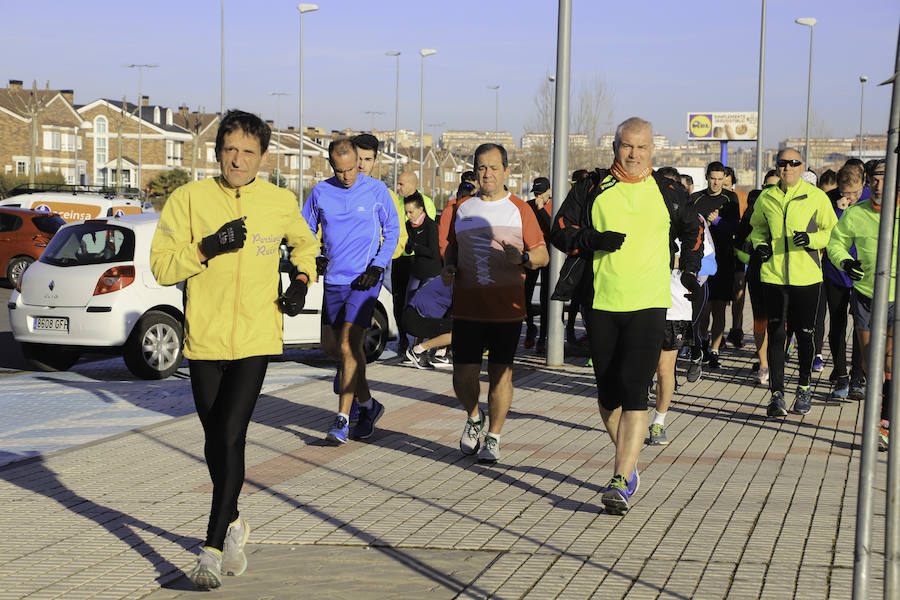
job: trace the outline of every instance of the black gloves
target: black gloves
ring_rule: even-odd
[[[326,271],[327,267],[329,263],[329,259],[323,255],[316,256],[316,271],[318,276],[324,275]]]
[[[385,270],[383,268],[373,265],[369,265],[365,272],[358,276],[351,284],[351,288],[357,290],[368,290],[377,284]]]
[[[607,231],[601,232],[593,230],[588,233],[587,243],[589,247],[596,251],[600,251],[613,252],[621,248],[627,234],[611,231]]]
[[[298,315],[302,310],[304,306],[308,288],[308,284],[299,279],[294,279],[288,288],[278,299],[278,303],[279,307],[284,314],[292,317]]]
[[[687,289],[689,293],[684,295],[686,299],[693,300],[693,294],[700,292],[702,288],[698,280],[697,274],[687,271],[682,271],[680,278],[681,284]]]
[[[860,261],[851,259],[846,259],[840,262],[841,268],[845,271],[849,278],[854,281],[860,281],[865,274]]]
[[[795,231],[793,237],[793,241],[796,246],[801,247],[805,247],[809,245],[810,241],[809,236],[807,232],[799,231]]]
[[[773,253],[772,246],[768,243],[763,243],[756,247],[754,251],[761,263],[765,263],[772,257]]]
[[[243,247],[247,233],[246,227],[244,223],[246,217],[242,217],[221,226],[217,232],[202,239],[199,245],[200,252],[209,260],[220,254],[238,249]]]

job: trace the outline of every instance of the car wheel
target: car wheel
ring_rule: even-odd
[[[26,256],[18,256],[10,260],[7,267],[6,276],[9,283],[15,288],[18,284],[21,278],[22,274],[28,266],[34,262],[33,258]]]
[[[46,344],[26,343],[22,343],[22,347],[24,358],[35,370],[48,372],[65,371],[72,367],[81,355],[76,351],[58,346]]]
[[[181,323],[167,313],[160,311],[149,311],[138,321],[123,349],[123,356],[127,367],[137,377],[150,380],[167,378],[180,367],[182,359],[183,329]]]
[[[379,358],[386,346],[389,334],[387,317],[381,308],[377,307],[374,312],[370,326],[366,331],[363,347],[367,363],[373,362]]]

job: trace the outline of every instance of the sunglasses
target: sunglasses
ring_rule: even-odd
[[[775,161],[776,167],[783,168],[787,166],[796,167],[800,166],[803,162],[801,160],[791,159],[792,160],[784,159],[779,159]]]

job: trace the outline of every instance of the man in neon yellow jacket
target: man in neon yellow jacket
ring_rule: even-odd
[[[318,244],[301,214],[294,194],[257,178],[258,169],[266,160],[271,131],[255,114],[231,110],[222,120],[216,137],[216,152],[222,171],[221,176],[188,183],[173,192],[163,209],[151,247],[150,261],[153,274],[163,286],[186,281],[185,324],[185,355],[190,361],[191,382],[196,408],[205,432],[204,452],[213,485],[212,503],[205,544],[189,577],[200,588],[220,587],[223,573],[240,575],[248,564],[243,551],[250,529],[238,512],[237,502],[244,478],[244,456],[246,433],[265,375],[268,356],[282,354],[282,313],[297,315],[304,305],[307,287],[315,278]],[[290,259],[297,271],[289,288],[278,297],[280,246],[283,237],[293,249]]]
[[[750,221],[752,228],[749,239],[761,263],[760,274],[767,313],[769,378],[771,397],[767,410],[769,417],[781,417],[787,414],[784,396],[785,317],[797,337],[799,364],[799,385],[792,412],[803,415],[809,412],[811,404],[810,381],[814,351],[814,333],[816,311],[822,279],[821,250],[825,248],[837,219],[826,194],[801,178],[805,166],[797,149],[787,148],[779,152],[776,159],[776,170],[780,180],[779,185],[764,189],[756,201]]]
[[[884,172],[884,161],[880,161],[871,170],[868,176],[871,198],[852,205],[845,210],[833,232],[827,247],[828,256],[835,265],[839,265],[853,282],[850,301],[850,306],[857,338],[860,344],[864,370],[867,370],[868,349],[871,331],[872,301],[874,294],[874,278],[878,245]],[[879,431],[879,450],[888,450],[890,403],[889,387],[891,378],[892,325],[894,317],[894,304],[897,250],[897,232],[895,224],[893,251],[891,261],[891,279],[889,288],[886,353],[884,366],[885,376],[882,399],[881,420]],[[855,244],[857,253],[856,260],[849,252],[850,247]]]

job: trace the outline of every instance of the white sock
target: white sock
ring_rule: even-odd
[[[343,417],[348,423],[349,421],[349,415],[345,413],[338,413],[339,418],[340,417]]]
[[[668,412],[662,412],[656,411],[651,425],[659,425],[663,427],[665,426],[665,419]]]
[[[370,396],[368,400],[364,402],[358,402],[358,404],[361,408],[370,409],[373,407],[373,398]]]
[[[413,351],[415,354],[419,354],[425,351],[425,349],[421,344],[417,344],[413,347]]]
[[[500,436],[501,435],[488,432],[487,434],[486,432],[486,437],[493,437],[499,444],[500,438]]]

